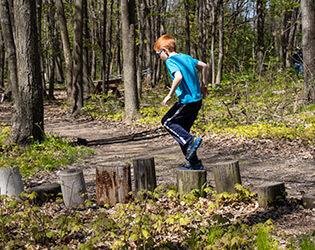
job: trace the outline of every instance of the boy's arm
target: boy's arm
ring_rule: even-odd
[[[169,93],[164,99],[162,103],[163,106],[166,106],[167,102],[172,98],[172,96],[175,92],[175,91],[179,85],[182,79],[182,75],[180,71],[176,71],[174,74],[174,80],[173,80],[171,88]]]
[[[198,61],[197,66],[197,68],[201,68],[202,70],[202,82],[201,89],[202,97],[204,98],[206,97],[208,93],[207,86],[207,76],[209,65],[210,64],[207,64],[201,61]]]

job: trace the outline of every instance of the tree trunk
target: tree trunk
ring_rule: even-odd
[[[44,68],[44,62],[42,46],[41,40],[42,36],[42,0],[36,0],[36,4],[37,14],[36,16],[37,20],[38,40],[39,56],[41,72],[42,83],[43,97],[46,98],[47,98],[45,79]]]
[[[73,87],[71,99],[72,99],[72,112],[74,115],[81,112],[83,105],[83,86],[82,63],[83,55],[82,57],[83,48],[82,50],[83,44],[83,4],[82,0],[75,0],[75,11],[74,26],[73,49]]]
[[[102,85],[102,89],[107,92],[108,90],[108,86],[105,85],[106,80],[108,80],[106,74],[106,53],[107,49],[106,38],[107,31],[106,33],[107,15],[107,0],[104,0],[103,3],[103,23],[102,39],[101,48],[102,54],[101,59],[102,63],[101,67]]]
[[[47,40],[49,41],[48,43],[47,54],[48,58],[47,59],[48,64],[47,66],[49,85],[49,91],[48,98],[51,100],[55,99],[54,96],[55,73],[56,57],[56,49],[57,51],[56,44],[56,38],[57,34],[56,33],[55,16],[55,12],[53,8],[52,7],[53,2],[50,0],[49,3],[51,4],[48,8],[47,19],[48,27],[48,31],[47,29],[48,35]]]
[[[124,75],[125,97],[125,117],[127,120],[131,120],[135,118],[138,113],[139,105],[137,92],[136,73],[135,40],[135,0],[121,0],[121,12],[123,47],[123,69]]]
[[[190,21],[189,0],[185,0],[184,2],[185,14],[185,40],[186,54],[188,54],[188,56],[191,52],[190,51]]]
[[[301,0],[302,20],[302,30],[303,38],[302,36],[303,44],[303,54],[304,80],[304,84],[305,92],[307,100],[311,103],[315,103],[315,4],[313,0]]]
[[[56,0],[56,5],[58,18],[59,20],[61,37],[63,46],[64,55],[66,67],[66,74],[67,94],[69,99],[70,99],[72,91],[72,81],[73,67],[72,56],[69,37],[68,32],[66,20],[64,11],[64,7],[62,1],[63,0]]]
[[[220,0],[218,3],[219,15],[219,51],[218,62],[216,80],[216,85],[220,84],[222,79],[223,60],[224,54],[224,15],[223,4],[223,0]]]
[[[212,68],[211,73],[212,79],[211,77],[212,86],[213,88],[217,87],[215,85],[215,48],[216,30],[216,3],[214,0],[211,5],[211,15],[212,19],[211,26],[211,64]]]
[[[258,46],[257,53],[258,69],[259,75],[260,77],[262,73],[263,75],[264,67],[263,69],[264,59],[264,5],[263,0],[257,0],[257,17],[258,15],[257,24],[257,44]]]
[[[4,80],[5,64],[5,53],[3,37],[2,32],[0,32],[0,88],[4,88]],[[0,30],[1,28],[1,22],[0,24]]]
[[[137,51],[138,56],[137,71],[137,83],[138,99],[140,100],[142,96],[142,74],[143,62],[144,38],[144,30],[145,26],[144,21],[144,10],[145,6],[142,0],[137,0],[138,23],[139,29],[139,40],[138,53]]]
[[[13,92],[17,94],[14,95],[15,112],[13,115],[13,122],[10,137],[10,141],[22,145],[28,144],[33,140],[43,140],[43,131],[44,131],[42,86],[40,64],[38,57],[39,52],[38,45],[38,37],[36,19],[36,3],[33,1],[16,0],[14,7],[15,37],[17,66],[18,71],[18,84],[13,84],[14,88]]]
[[[9,4],[7,0],[0,0],[0,12],[1,20],[0,18],[1,24],[2,32],[4,43],[6,50],[6,55],[8,63],[8,85],[6,91],[10,96],[12,90],[12,95],[16,102],[19,106],[18,89],[18,82],[17,69],[16,48],[13,33],[13,25],[11,15],[12,11],[10,9]]]
[[[84,40],[83,44],[83,48],[82,63],[83,63],[82,67],[82,73],[83,89],[86,90],[87,94],[89,95],[94,93],[95,91],[95,87],[91,79],[90,61],[89,58],[89,47],[90,34],[88,24],[89,17],[88,16],[88,10],[87,1],[83,0],[83,40]]]

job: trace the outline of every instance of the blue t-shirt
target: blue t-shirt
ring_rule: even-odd
[[[174,80],[174,74],[176,71],[180,71],[183,77],[183,78],[177,89],[175,91],[180,103],[185,103],[183,104],[195,102],[201,100],[201,96],[200,85],[197,72],[196,67],[198,60],[195,59],[188,55],[182,54],[177,54],[170,57],[166,60],[166,65],[171,76],[172,80]]]

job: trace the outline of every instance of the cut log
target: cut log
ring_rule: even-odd
[[[284,183],[274,183],[272,184],[264,185],[258,187],[258,202],[261,207],[266,207],[274,205],[279,205],[284,202],[286,196]]]
[[[303,205],[306,207],[304,208],[308,208],[310,209],[315,208],[315,192],[311,192],[303,194],[302,199]]]
[[[177,186],[179,194],[181,195],[190,193],[192,190],[196,189],[201,190],[202,186],[207,182],[207,174],[206,170],[183,170],[177,169]]]
[[[108,204],[111,205],[118,203],[128,203],[130,198],[131,186],[131,179],[130,164],[122,162],[115,163],[102,163],[102,165],[96,166],[96,194],[97,204],[100,205]]]
[[[0,169],[0,187],[1,195],[14,196],[19,199],[18,197],[24,190],[24,188],[19,168],[18,166],[16,166],[12,167],[4,168]]]
[[[154,158],[152,157],[153,158],[148,158],[134,159],[133,162],[134,171],[135,191],[136,196],[140,190],[154,191],[157,185],[156,182],[156,176]]]
[[[55,201],[59,193],[61,193],[61,185],[57,183],[45,183],[32,188],[30,190],[31,193],[34,192],[38,195],[37,196],[33,201],[35,204],[43,205],[42,204],[51,200]]]
[[[237,160],[232,160],[234,161],[230,161],[220,162],[213,165],[213,171],[216,187],[217,194],[218,193],[226,192],[229,193],[234,193],[236,192],[235,187],[236,184],[241,184],[241,178],[240,174],[239,163]]]
[[[80,169],[68,169],[66,170],[62,170],[59,174],[62,194],[64,203],[67,208],[76,208],[84,204],[85,200],[88,198],[83,173],[84,172]]]

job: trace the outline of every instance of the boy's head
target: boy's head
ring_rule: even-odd
[[[171,36],[166,34],[164,35],[163,35],[157,39],[154,45],[154,48],[153,48],[158,54],[162,49],[166,49],[170,52],[175,52],[176,50],[176,46],[174,38]]]

